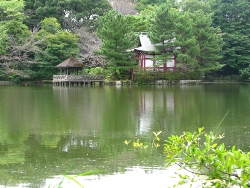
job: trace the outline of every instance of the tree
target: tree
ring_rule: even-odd
[[[24,16],[23,12],[24,6],[23,1],[15,0],[4,0],[0,1],[0,23],[1,21],[16,20],[23,20],[24,18]]]
[[[41,53],[40,47],[38,46],[42,43],[42,39],[38,40],[36,38],[36,33],[31,33],[29,36],[21,40],[17,40],[14,38],[9,37],[8,40],[8,46],[6,54],[2,55],[0,55],[1,68],[0,69],[0,77],[1,77],[8,80],[16,81],[29,80],[34,73],[32,70],[32,66],[37,66],[37,62],[34,60],[35,54],[40,53]]]
[[[111,6],[108,0],[71,0],[66,3],[67,16],[63,18],[64,22],[63,23],[63,27],[72,30],[76,28],[78,28],[82,26],[87,26],[92,29],[95,28],[95,22],[98,17],[103,15],[103,14],[111,9]]]
[[[32,39],[32,33],[28,29],[28,28],[23,22],[23,8],[24,6],[22,1],[12,0],[10,1],[0,1],[0,29],[1,33],[0,48],[0,76],[5,79],[13,79],[17,80],[21,77],[28,77],[29,75],[27,67],[29,67],[32,62],[31,57],[33,52],[37,50],[36,45]]]
[[[41,28],[43,28],[37,34],[37,40],[44,39],[44,41],[40,46],[42,53],[38,53],[35,55],[35,59],[38,63],[39,62],[38,66],[33,67],[33,70],[35,70],[39,76],[47,79],[51,79],[52,75],[56,73],[57,71],[58,70],[54,67],[58,64],[62,62],[71,56],[78,56],[79,52],[79,46],[78,44],[79,40],[79,36],[66,31],[61,30],[61,26],[60,25],[55,18],[45,18],[41,23]]]
[[[177,9],[171,9],[171,18],[173,18],[174,24],[175,42],[174,40],[175,45],[174,46],[178,48],[180,48],[180,50],[175,50],[175,52],[173,52],[177,54],[177,63],[183,68],[191,71],[198,70],[199,66],[198,59],[199,54],[200,56],[200,47],[193,30],[194,28],[193,21],[190,17],[189,13],[187,12],[182,12]]]
[[[186,11],[194,12],[200,10],[201,10],[205,13],[207,14],[208,13],[213,13],[210,5],[207,1],[195,0],[182,0],[179,5],[181,9],[181,10]]]
[[[150,27],[149,28],[150,34],[149,32],[149,37],[151,40],[153,44],[158,44],[160,45],[156,45],[156,53],[160,55],[158,55],[156,60],[160,62],[166,62],[170,55],[169,51],[165,49],[173,48],[170,47],[173,46],[173,39],[175,38],[174,33],[174,23],[171,18],[170,15],[171,8],[171,4],[163,4],[155,9],[153,13],[151,18],[149,18]]]
[[[69,32],[61,31],[60,32],[56,32],[58,33],[48,35],[45,40],[46,46],[46,48],[44,52],[44,58],[48,63],[49,61],[52,66],[55,66],[72,55],[73,56],[77,56],[79,52],[78,41],[79,40],[78,36],[75,35]]]
[[[0,29],[1,33],[0,48],[0,54],[4,54],[7,52],[8,44],[8,37],[13,37],[21,40],[25,37],[29,35],[29,32],[27,28],[22,22],[24,16],[23,15],[23,11],[24,5],[22,1],[12,0],[8,1],[1,1],[0,4]]]
[[[17,40],[21,40],[29,36],[30,35],[30,31],[29,31],[27,26],[20,21],[12,20],[11,21],[5,22],[5,24],[6,34],[10,37],[12,37],[16,39]]]
[[[97,33],[102,42],[102,45],[100,49],[99,54],[104,56],[107,62],[107,67],[113,79],[124,79],[129,72],[129,69],[133,67],[134,60],[131,57],[131,53],[125,51],[133,47],[134,42],[131,37],[132,33],[131,29],[129,26],[127,18],[122,15],[116,11],[110,11],[100,18],[100,24],[98,28],[98,32]]]
[[[166,0],[138,0],[137,2],[136,9],[139,11],[143,11],[143,10],[148,8],[150,6],[158,6],[162,4],[166,3]]]
[[[205,12],[201,10],[195,10],[195,7],[202,7],[202,5],[198,6],[194,6],[192,3],[192,8],[189,8],[189,4],[184,4],[180,7],[176,7],[175,2],[170,1],[166,4],[163,4],[156,8],[155,12],[153,16],[150,20],[150,33],[149,37],[155,44],[160,43],[161,45],[156,45],[158,52],[162,55],[158,57],[158,60],[165,61],[170,54],[168,49],[175,49],[174,52],[177,56],[177,62],[179,66],[188,70],[199,70],[203,74],[211,70],[216,70],[222,68],[218,63],[220,56],[217,56],[221,49],[221,39],[220,30],[211,26],[212,22],[211,14]],[[207,4],[204,9],[207,10]]]
[[[83,62],[84,62],[87,67],[97,67],[95,66],[103,67],[104,65],[103,57],[97,54],[95,54],[95,51],[98,51],[100,48],[101,44],[101,40],[97,37],[96,32],[93,31],[83,26],[78,29],[74,30],[74,33],[78,35],[79,36],[80,50],[79,59]]]
[[[110,3],[114,10],[118,11],[119,12],[124,15],[134,15],[139,12],[136,10],[135,9],[136,3],[130,0],[111,0]]]
[[[223,47],[221,53],[222,56],[221,63],[225,64],[233,70],[245,72],[244,68],[250,77],[250,72],[248,72],[249,68],[250,64],[250,32],[249,34],[250,26],[250,19],[249,21],[250,13],[249,11],[250,7],[250,2],[245,0],[222,0],[216,1],[210,0],[211,5],[214,12],[213,21],[213,26],[218,27],[222,30],[223,36]]]
[[[0,26],[0,34],[1,32],[0,39],[0,55],[2,55],[6,54],[7,49],[8,37],[7,32],[6,34],[5,26],[4,28],[1,24]]]
[[[61,25],[64,28],[72,30],[73,29],[80,26],[85,25],[93,26],[93,23],[97,17],[103,15],[107,11],[111,9],[110,3],[106,0],[67,0],[69,1],[61,0],[24,0],[25,4],[25,12],[28,17],[25,23],[31,28],[36,27],[44,18],[49,17],[55,17]]]
[[[128,22],[128,23],[130,26],[132,31],[135,32],[145,32],[149,29],[148,28],[149,23],[147,19],[141,15],[127,15],[126,18]]]
[[[44,20],[47,16],[47,18],[52,17],[56,18],[59,22],[61,24],[63,24],[63,19],[66,15],[67,14],[67,10],[65,9],[66,3],[65,1],[59,0],[52,1],[44,0],[24,0],[24,5],[25,3],[24,10],[24,11],[27,17],[25,21],[25,24],[31,29],[38,27],[38,26],[42,20]]]
[[[221,69],[224,65],[218,63],[221,58],[220,53],[221,53],[222,43],[222,35],[221,31],[218,27],[216,28],[212,26],[212,16],[213,14],[211,9],[210,4],[204,1],[194,0],[186,0],[181,2],[181,7],[184,11],[189,13],[189,17],[192,19],[193,25],[193,35],[195,36],[200,48],[199,56],[197,58],[198,63],[202,72],[208,72],[211,70],[216,70]]]
[[[58,23],[56,18],[45,18],[45,19],[41,21],[41,29],[49,33],[54,34],[57,32],[62,30],[61,25]]]
[[[156,60],[162,62],[166,62],[171,54],[172,56],[173,54],[171,51],[177,48],[180,48],[180,50],[173,52],[177,54],[179,66],[184,67],[187,69],[193,69],[197,66],[197,62],[196,57],[199,52],[197,41],[193,35],[193,31],[191,26],[192,24],[192,20],[186,12],[180,11],[177,9],[173,8],[173,2],[169,2],[168,4],[163,4],[154,10],[154,14],[150,21],[150,38],[154,44],[161,44],[156,46],[157,52],[159,55]]]

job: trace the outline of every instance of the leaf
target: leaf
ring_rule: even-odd
[[[154,131],[153,133],[155,136],[156,137],[162,133],[162,131],[160,131],[156,133]]]
[[[157,144],[154,143],[155,148],[157,148],[161,145],[157,143],[155,143]]]
[[[129,144],[131,140],[127,141],[126,139],[124,142],[124,144],[128,145]]]
[[[212,148],[215,148],[217,145],[217,143],[216,143],[212,145]]]
[[[70,180],[71,180],[81,187],[82,188],[84,188],[84,186],[74,178],[78,176],[72,177],[66,175],[65,177],[69,179]]]

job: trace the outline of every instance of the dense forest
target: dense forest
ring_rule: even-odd
[[[125,51],[138,46],[138,32],[148,32],[153,43],[161,43],[156,50],[161,54],[157,59],[164,60],[170,55],[164,49],[171,47],[182,47],[174,52],[177,56],[177,67],[190,72],[199,73],[201,78],[219,76],[236,76],[243,81],[250,78],[250,0],[244,0],[117,0],[4,0],[0,0],[0,80],[23,81],[51,80],[53,74],[59,73],[55,66],[71,56],[75,57],[86,64],[85,68],[102,67],[104,75],[111,79],[130,79],[130,68],[137,68],[136,57],[131,53]],[[167,39],[170,43],[164,43]]]

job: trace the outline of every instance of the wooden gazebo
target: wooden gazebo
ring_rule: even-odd
[[[74,75],[78,75],[80,69],[81,71],[84,66],[84,64],[83,63],[76,60],[75,58],[71,57],[69,58],[63,62],[56,66],[56,67],[60,68],[60,75],[68,75],[72,74]]]
[[[74,84],[78,85],[89,84],[87,83],[94,84],[95,82],[99,82],[101,84],[103,81],[103,76],[101,75],[84,75],[79,73],[80,71],[78,70],[82,70],[84,66],[84,64],[76,60],[75,58],[71,57],[56,66],[58,68],[60,68],[60,75],[53,75],[53,84],[58,85],[74,85]]]

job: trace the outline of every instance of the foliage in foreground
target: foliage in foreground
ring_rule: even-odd
[[[216,136],[213,132],[206,133],[203,128],[199,128],[197,132],[185,132],[180,136],[173,135],[169,137],[164,145],[164,152],[166,156],[166,167],[175,164],[186,170],[196,177],[187,175],[179,174],[179,176],[182,180],[178,182],[181,184],[190,183],[199,181],[203,187],[215,187],[219,188],[236,186],[245,188],[250,187],[250,152],[246,153],[238,149],[234,146],[230,149],[227,150],[224,143],[220,143],[223,135]],[[155,137],[152,146],[153,147],[158,149],[160,141],[159,134],[162,132],[154,133]],[[133,143],[133,147],[144,149],[148,147],[138,140]],[[123,142],[128,145],[129,141]]]
[[[79,185],[76,187],[83,188],[85,187],[77,180],[77,178],[85,176],[95,175],[99,172],[102,172],[100,171],[89,171],[91,172],[86,172],[72,176],[68,175],[64,175],[62,179],[58,184],[54,185],[50,185],[49,188],[62,188],[64,183],[67,182],[71,181],[72,182],[76,185]]]
[[[181,136],[176,136],[174,135],[168,138],[167,142],[164,146],[164,152],[166,153],[167,165],[171,164],[176,163],[181,167],[189,171],[198,176],[204,176],[204,180],[203,185],[207,187],[209,186],[220,187],[229,187],[235,185],[245,187],[250,187],[250,152],[246,153],[238,149],[234,145],[231,149],[227,150],[224,143],[219,144],[218,142],[223,138],[223,135],[216,136],[213,132],[207,133],[204,132],[204,128],[199,128],[197,132],[192,133],[188,132],[184,132]],[[186,176],[184,179],[188,180]]]

